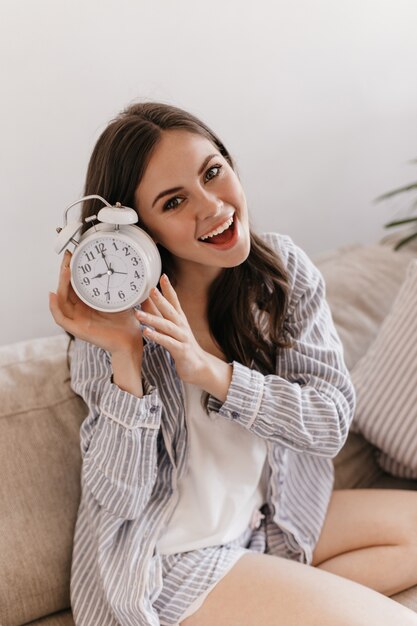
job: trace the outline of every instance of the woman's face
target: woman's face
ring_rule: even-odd
[[[177,269],[182,273],[189,267],[197,265],[218,269],[239,265],[247,258],[250,248],[249,227],[245,195],[237,175],[215,146],[206,137],[183,130],[164,131],[152,155],[144,175],[135,193],[135,200],[140,220],[157,243],[165,247],[174,257]],[[224,230],[213,237],[206,237],[217,230]]]

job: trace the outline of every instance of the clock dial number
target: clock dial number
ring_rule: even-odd
[[[110,310],[128,306],[135,303],[144,283],[144,273],[145,267],[141,256],[135,248],[122,240],[111,237],[106,237],[102,239],[95,239],[80,252],[80,260],[77,264],[77,270],[75,280],[79,290],[83,297],[88,302],[95,306],[101,306],[106,309]]]
[[[107,252],[107,250],[104,243],[100,242],[95,245],[95,248],[98,254],[103,254],[101,253]]]

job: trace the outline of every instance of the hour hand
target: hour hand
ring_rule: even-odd
[[[91,278],[93,279],[98,278],[102,278],[101,277],[106,275],[107,273],[107,272],[105,273],[98,274],[95,276]]]

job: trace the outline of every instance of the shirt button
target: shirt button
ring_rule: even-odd
[[[150,408],[150,412],[152,413],[155,413],[158,409],[157,407],[153,406]]]
[[[239,417],[239,413],[235,411],[232,411],[231,416],[232,414],[232,418],[237,419]]]

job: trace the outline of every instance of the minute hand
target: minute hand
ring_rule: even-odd
[[[111,265],[110,263],[109,269],[113,275],[113,273],[123,274],[127,274],[127,272],[120,272],[113,270],[112,266]]]
[[[104,260],[107,267],[107,269],[111,269],[112,268],[108,266],[110,265],[108,264],[105,256],[103,252],[101,252],[101,254]]]

